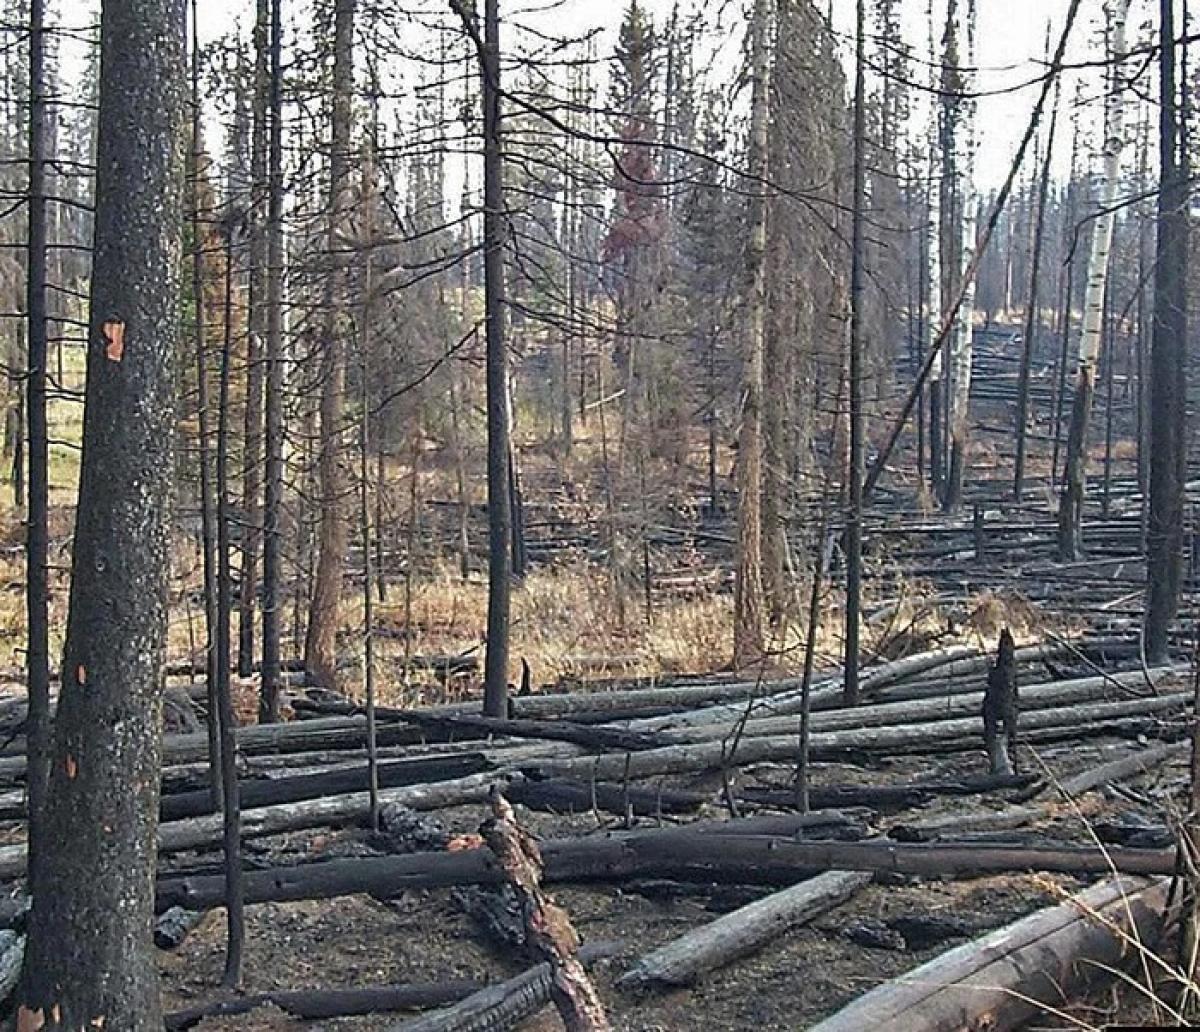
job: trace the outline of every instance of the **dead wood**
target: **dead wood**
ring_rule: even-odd
[[[273,1005],[302,1020],[319,1020],[407,1010],[420,1010],[452,1004],[480,990],[481,984],[473,980],[451,979],[437,982],[390,985],[345,989],[325,989],[271,992],[214,1001],[169,1013],[164,1018],[165,1028],[170,1032],[180,1032],[193,1027],[205,1019],[245,1014],[264,1006]]]
[[[891,1032],[947,1032],[984,1028],[994,1032],[1018,1028],[1043,1013],[1043,1007],[1060,1007],[1108,977],[1138,948],[1152,949],[1162,929],[1168,882],[1123,878],[1093,886],[1074,899],[1038,912],[1018,922],[952,950],[892,982],[882,984],[815,1027],[811,1032],[861,1032],[866,1029],[887,1029]]]
[[[491,796],[492,816],[480,826],[480,832],[520,902],[525,924],[526,940],[550,965],[550,993],[568,1032],[607,1032],[611,1027],[598,993],[578,956],[580,941],[566,911],[542,891],[543,860],[536,840],[518,825],[513,808],[497,788]]]
[[[688,985],[704,972],[718,968],[756,951],[775,938],[843,903],[871,880],[871,875],[863,872],[830,871],[742,907],[645,955],[618,980],[624,989],[653,984]]]
[[[1051,871],[1085,874],[1117,871],[1139,874],[1168,874],[1174,870],[1175,850],[1059,846],[1029,848],[971,844],[907,844],[887,840],[851,841],[782,838],[770,835],[722,834],[684,829],[655,829],[576,839],[552,839],[541,845],[546,881],[617,881],[647,876],[745,884],[793,884],[797,879],[830,870],[856,870],[945,877],[1002,872]],[[460,852],[342,860],[246,872],[247,903],[329,898],[364,892],[386,899],[410,889],[498,883],[505,878],[488,850],[468,850]],[[196,910],[221,904],[224,880],[218,875],[159,879],[158,908],[177,905]]]

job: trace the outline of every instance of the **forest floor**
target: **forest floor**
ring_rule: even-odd
[[[759,953],[710,974],[690,988],[632,993],[616,988],[615,981],[637,956],[771,890],[753,886],[699,885],[681,894],[679,884],[556,887],[552,895],[565,906],[585,942],[620,942],[619,954],[594,965],[595,978],[617,1029],[632,1032],[799,1030],[810,1026],[873,986],[904,973],[947,949],[1061,900],[1088,883],[1067,875],[1005,874],[946,880],[884,876],[814,922],[778,938]],[[484,936],[454,901],[454,890],[417,890],[388,901],[358,895],[329,901],[260,905],[250,907],[245,987],[247,992],[467,978],[493,982],[519,974],[527,965]],[[212,998],[224,957],[224,914],[215,910],[177,952],[161,954],[167,1008],[180,1008]],[[883,758],[869,765],[822,764],[822,782],[892,784],[984,773],[987,762],[980,752],[944,757]],[[400,1024],[400,1015],[301,1021],[273,1008],[242,1016],[206,1019],[199,1030],[381,1030]],[[1139,743],[1102,738],[1083,745],[1045,747],[1023,754],[1025,768],[1051,770],[1057,778],[1129,753]],[[1091,818],[1113,805],[1091,797],[1079,804],[1050,804],[1046,817],[1019,836],[1091,844]],[[1145,1002],[1131,989],[1075,1004],[1072,1019],[1039,1023],[1042,1028],[1101,1028],[1116,1015],[1136,1015]],[[286,852],[318,859],[369,852],[366,833],[349,830],[287,836]],[[611,826],[591,817],[546,815],[517,807],[522,824],[541,837],[596,834]],[[1182,757],[1178,767],[1165,766],[1128,784],[1140,797],[1164,802],[1182,785]],[[876,818],[876,830],[915,819],[964,812],[963,799],[939,799],[917,809],[897,810]],[[483,806],[438,811],[451,831],[472,833],[486,813]],[[910,918],[934,919],[928,941],[907,941],[897,930]],[[518,1027],[526,1032],[546,1032],[561,1027],[551,1007]],[[787,771],[763,767],[745,772],[745,780],[779,780]],[[1116,798],[1120,812],[1151,816],[1150,809]],[[1005,801],[997,794],[984,805],[1001,809]]]

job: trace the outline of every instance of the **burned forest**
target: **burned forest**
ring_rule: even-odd
[[[808,1030],[823,1032],[1149,1028],[1200,1025],[1200,462],[1192,271],[1197,26],[1186,0],[538,0],[0,0],[0,977],[0,1025],[21,1032]]]

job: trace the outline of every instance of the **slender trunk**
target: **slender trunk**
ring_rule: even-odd
[[[975,133],[975,101],[968,96],[973,79],[972,72],[956,68],[958,84],[967,96],[955,100],[953,117],[955,190],[957,199],[957,214],[961,222],[961,240],[956,256],[957,261],[955,282],[960,285],[962,296],[949,355],[950,375],[948,389],[949,463],[943,502],[945,511],[955,512],[962,504],[970,430],[970,391],[973,362],[973,327],[976,276],[970,274],[977,250],[977,203],[974,189]],[[975,59],[975,0],[967,0],[967,17],[965,70],[973,68]],[[1006,311],[1010,300],[1006,296]]]
[[[1170,0],[1161,0],[1160,95],[1160,164],[1162,180],[1158,201],[1158,229],[1150,397],[1151,425],[1149,526],[1147,536],[1147,603],[1144,631],[1147,662],[1163,662],[1168,655],[1169,633],[1179,606],[1183,536],[1183,488],[1186,466],[1184,422],[1186,417],[1186,314],[1189,218],[1188,165],[1186,150],[1180,143],[1183,134],[1177,87],[1173,5]]]
[[[1125,51],[1125,24],[1131,0],[1116,0],[1108,12],[1112,36],[1111,55],[1113,62],[1105,112],[1105,138],[1098,214],[1095,221],[1089,258],[1082,328],[1079,346],[1076,385],[1058,516],[1058,547],[1060,559],[1071,560],[1078,558],[1081,546],[1082,513],[1086,480],[1088,434],[1103,325],[1115,215],[1113,208],[1119,186],[1120,158],[1124,143],[1124,105],[1118,68]]]
[[[846,538],[846,597],[843,701],[848,707],[857,704],[859,693],[859,651],[862,563],[862,516],[865,469],[865,423],[862,394],[863,356],[863,308],[865,299],[864,238],[866,168],[865,0],[856,0],[856,50],[854,106],[851,297],[849,348],[849,382],[850,454]]]
[[[371,410],[370,372],[368,360],[370,337],[371,299],[373,287],[374,187],[373,177],[375,145],[372,139],[370,159],[365,163],[363,190],[365,252],[363,286],[359,323],[359,363],[362,412],[359,419],[360,441],[360,526],[363,555],[363,665],[367,729],[368,784],[370,804],[369,817],[372,830],[377,832],[380,826],[378,757],[377,744],[374,627],[374,613],[369,462],[371,439],[370,430]],[[373,119],[373,137],[377,120]],[[377,491],[381,489],[381,482],[376,485]],[[412,636],[406,635],[406,644]]]
[[[25,389],[29,466],[28,505],[26,528],[27,691],[28,701],[27,737],[29,817],[29,871],[34,893],[38,891],[40,856],[50,844],[44,841],[41,822],[45,811],[51,746],[48,607],[49,603],[48,560],[48,434],[46,410],[47,322],[47,210],[46,195],[48,106],[45,85],[45,0],[30,0],[30,68],[28,243],[28,270],[26,288],[28,367]]]
[[[283,288],[284,266],[283,224],[282,77],[282,0],[271,0],[268,166],[266,383],[265,388],[265,437],[266,455],[263,536],[262,687],[260,703],[260,721],[276,722],[280,715],[280,624],[282,613],[281,554],[281,524],[283,484]]]
[[[1018,380],[1018,396],[1016,420],[1016,452],[1013,495],[1015,501],[1022,502],[1024,493],[1026,449],[1030,403],[1030,385],[1031,369],[1039,326],[1039,294],[1046,211],[1059,108],[1060,83],[1056,82],[1045,156],[1037,189],[1036,213],[1034,222],[1029,284],[1021,361]]]
[[[197,446],[202,537],[202,560],[204,597],[205,659],[208,720],[206,724],[208,739],[209,786],[214,806],[220,805],[220,728],[216,717],[218,706],[217,686],[218,682],[216,647],[217,606],[215,517],[210,452],[211,416],[209,405],[204,250],[205,229],[201,215],[201,168],[203,160],[203,134],[200,107],[199,79],[200,75],[199,45],[196,35],[196,0],[192,0],[193,32],[191,51],[191,223],[192,241],[191,282],[194,310],[198,437]]]
[[[343,441],[343,414],[346,370],[342,318],[345,282],[345,263],[337,236],[346,221],[348,204],[353,92],[353,43],[356,0],[337,0],[335,5],[334,54],[328,243],[331,269],[325,284],[320,375],[320,441],[317,466],[320,502],[317,563],[305,644],[305,669],[314,682],[332,690],[337,684],[337,631],[339,626],[344,562],[348,543],[342,465]]]
[[[151,935],[161,759],[160,738],[170,559],[168,517],[173,495],[174,376],[178,345],[181,257],[178,231],[184,219],[184,140],[187,74],[184,0],[107,1],[101,10],[101,68],[93,266],[79,503],[72,555],[72,579],[50,783],[42,825],[39,883],[54,890],[35,893],[17,1005],[17,1026],[49,1032],[101,1027],[129,1032],[162,1032],[163,1017]]]
[[[224,331],[219,384],[216,470],[217,534],[217,623],[216,627],[217,721],[220,730],[221,794],[223,817],[223,855],[228,936],[228,945],[222,983],[227,988],[237,987],[241,980],[242,955],[245,933],[243,876],[240,851],[241,823],[237,755],[236,722],[231,691],[231,623],[233,603],[231,559],[229,493],[230,382],[232,341],[233,250],[232,245],[233,223],[231,219],[226,229],[224,316]]]
[[[510,424],[504,310],[504,245],[505,225],[501,123],[501,85],[499,0],[484,0],[484,42],[479,54],[484,114],[484,231],[488,455],[489,585],[484,715],[499,717],[507,716],[510,599],[511,593]]]
[[[253,673],[255,608],[258,591],[258,574],[262,535],[262,470],[264,366],[263,355],[267,316],[267,238],[265,206],[267,191],[268,110],[270,101],[269,0],[257,0],[254,33],[255,75],[251,153],[250,270],[249,330],[248,336],[242,489],[242,560],[240,573],[239,610],[238,673],[247,678]]]
[[[762,412],[765,336],[765,263],[767,202],[761,187],[755,187],[749,201],[749,232],[745,254],[746,295],[743,358],[742,415],[737,458],[738,507],[733,656],[735,669],[759,660],[765,647],[762,560]],[[750,28],[751,36],[752,109],[748,158],[751,176],[759,183],[764,182],[768,159],[770,0],[756,0]]]

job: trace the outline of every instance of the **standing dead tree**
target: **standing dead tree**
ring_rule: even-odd
[[[1111,42],[1109,90],[1106,97],[1102,171],[1098,201],[1099,207],[1088,264],[1085,298],[1073,403],[1058,516],[1058,543],[1060,558],[1070,562],[1078,557],[1081,544],[1081,524],[1086,475],[1088,430],[1095,391],[1095,380],[1100,351],[1115,217],[1114,203],[1119,185],[1120,158],[1124,145],[1124,105],[1121,91],[1120,64],[1126,49],[1124,29],[1131,0],[1116,0],[1106,7]]]
[[[1147,602],[1144,628],[1146,660],[1159,663],[1167,658],[1170,626],[1178,611],[1182,572],[1183,528],[1183,501],[1187,456],[1185,426],[1186,414],[1187,268],[1189,248],[1189,169],[1176,65],[1173,4],[1168,0],[1161,1],[1160,113],[1159,133],[1161,181],[1158,203],[1158,227],[1151,364],[1150,407],[1151,416],[1150,499],[1147,539]]]
[[[101,1028],[161,1032],[162,1014],[151,941],[161,748],[160,725],[167,621],[168,517],[173,482],[174,375],[178,341],[180,246],[184,188],[185,12],[183,0],[105,0],[101,16],[102,53],[95,228],[81,480],[64,663],[44,827],[43,884],[54,887],[34,897],[17,1023],[47,1030]]]

